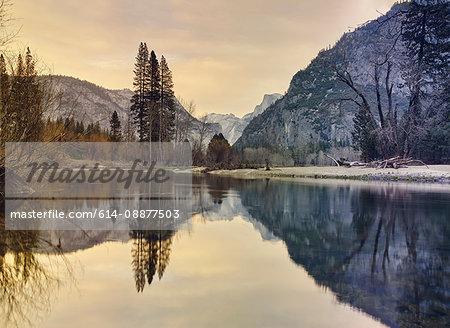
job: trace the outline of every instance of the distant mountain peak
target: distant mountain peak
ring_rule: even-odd
[[[232,144],[240,137],[245,128],[253,118],[259,115],[267,109],[271,105],[277,100],[283,96],[277,92],[273,94],[265,94],[261,103],[255,107],[254,111],[245,115],[241,118],[236,117],[233,113],[227,114],[223,114],[211,113],[207,115],[208,122],[213,123],[218,123],[222,128],[222,132],[225,138]]]
[[[283,95],[279,93],[274,93],[272,94],[265,94],[261,103],[261,104],[257,105],[252,113],[245,114],[243,118],[247,118],[249,124],[250,120],[264,112],[264,111],[279,99],[282,98]]]

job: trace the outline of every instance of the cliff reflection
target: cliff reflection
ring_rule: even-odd
[[[193,214],[200,214],[205,221],[230,220],[237,216],[251,222],[264,239],[282,240],[292,261],[304,268],[317,284],[331,291],[340,302],[351,305],[393,327],[438,327],[448,325],[450,306],[449,286],[450,224],[448,217],[450,210],[450,192],[424,192],[398,184],[342,184],[295,182],[268,180],[238,180],[220,177],[207,177],[193,176]],[[131,246],[131,255],[127,247],[126,275],[132,270],[132,277],[138,294],[158,279],[162,279],[169,265],[173,241],[177,232],[166,230],[97,231],[23,232],[6,231],[0,226],[0,303],[2,307],[1,318],[13,325],[25,326],[24,321],[35,321],[34,317],[50,312],[50,303],[62,280],[71,277],[71,264],[64,260],[64,254],[90,248],[106,241],[120,241]],[[66,274],[60,275],[61,271],[48,269],[47,262],[62,259]],[[116,200],[107,200],[104,207],[117,207]]]
[[[360,186],[356,185],[344,185],[340,186],[293,183],[278,181],[244,180],[235,182],[234,188],[239,192],[242,203],[252,218],[260,222],[276,236],[284,241],[292,260],[305,268],[318,284],[332,290],[338,299],[380,319],[384,323],[396,327],[444,326],[449,323],[447,314],[450,310],[449,286],[450,224],[448,217],[450,210],[450,197],[448,193],[422,193],[406,189],[399,185]]]

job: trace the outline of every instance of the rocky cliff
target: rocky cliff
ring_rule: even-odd
[[[407,96],[403,81],[398,73],[398,69],[402,56],[402,42],[395,43],[387,38],[393,27],[401,17],[395,14],[408,3],[396,4],[385,16],[362,25],[352,32],[344,34],[334,46],[321,50],[306,68],[296,73],[291,80],[289,88],[286,94],[261,114],[253,118],[235,144],[236,148],[255,147],[267,147],[275,151],[290,152],[295,157],[299,153],[312,153],[332,147],[344,147],[350,145],[353,126],[353,119],[358,107],[350,99],[354,99],[354,95],[348,86],[338,80],[337,71],[347,70],[354,80],[355,84],[365,92],[371,106],[375,109],[376,100],[373,73],[374,62],[378,61],[384,54],[389,53],[389,59],[394,63],[391,77],[394,84],[393,93],[393,100],[399,111],[399,116],[407,105]],[[387,101],[382,94],[382,102]],[[392,19],[386,20],[387,16]]]

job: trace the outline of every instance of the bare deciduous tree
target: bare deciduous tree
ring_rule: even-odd
[[[180,98],[180,102],[181,106],[177,106],[175,113],[175,141],[182,142],[188,139],[190,130],[193,124],[193,116],[196,109],[196,105],[193,100],[189,101],[189,102],[184,100]]]

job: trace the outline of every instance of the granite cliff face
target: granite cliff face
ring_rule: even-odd
[[[211,113],[206,115],[207,122],[214,123],[220,125],[222,133],[231,145],[240,137],[245,127],[249,122],[245,123],[242,118],[240,118],[231,113],[229,114],[223,114]]]
[[[265,94],[261,103],[255,107],[254,111],[245,115],[244,115],[242,119],[247,122],[247,124],[254,118],[259,115],[263,113],[264,111],[278,100],[283,97],[283,95],[279,93],[275,93],[271,94]]]
[[[359,27],[355,31],[344,34],[341,38],[333,47],[321,50],[306,68],[298,72],[293,76],[287,93],[261,114],[253,118],[235,144],[238,148],[253,147],[267,147],[277,151],[306,152],[328,147],[339,147],[348,146],[351,141],[351,132],[353,128],[353,117],[357,110],[357,106],[350,101],[343,101],[344,98],[355,97],[347,86],[337,78],[337,70],[348,70],[355,82],[367,93],[369,102],[374,110],[376,101],[374,89],[373,67],[375,61],[380,59],[382,55],[390,51],[390,59],[394,63],[391,75],[394,83],[393,94],[394,104],[402,111],[407,103],[406,94],[397,70],[402,57],[402,46],[399,41],[391,51],[392,42],[386,42],[386,36],[399,18],[395,18],[384,24],[380,24],[376,21],[369,22]],[[406,4],[397,4],[386,15],[391,17]]]

